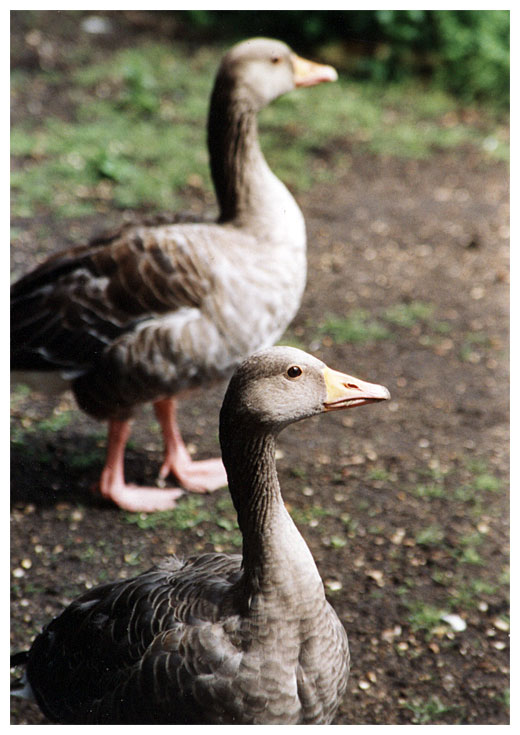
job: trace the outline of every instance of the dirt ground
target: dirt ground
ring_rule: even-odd
[[[489,162],[476,150],[459,150],[416,162],[361,154],[345,140],[340,143],[350,153],[332,185],[320,185],[298,198],[308,226],[309,278],[303,304],[287,336],[337,369],[386,385],[393,395],[390,403],[313,419],[289,428],[280,436],[278,469],[284,497],[316,559],[330,599],[347,630],[353,657],[348,692],[337,716],[336,724],[508,724],[509,651],[507,578],[509,513],[508,484],[508,173],[506,165]],[[77,412],[72,422],[51,432],[28,432],[12,447],[12,618],[11,649],[26,648],[40,628],[87,586],[144,570],[167,553],[188,554],[220,547],[235,550],[223,526],[221,540],[213,533],[227,490],[203,498],[209,518],[180,530],[158,523],[142,529],[117,509],[100,504],[88,491],[101,469],[105,428]],[[107,221],[100,218],[63,222],[45,218],[14,222],[21,233],[12,252],[16,276],[71,239],[81,241]],[[200,457],[216,454],[218,411],[225,385],[181,405],[181,423],[185,436]],[[161,460],[161,443],[148,408],[137,419],[125,466],[129,480],[152,483]],[[346,343],[330,328],[319,329],[331,315],[342,318],[359,308],[390,331],[388,338]],[[13,433],[52,415],[52,405],[32,394],[13,401]],[[430,315],[398,323],[383,319],[390,308],[418,303],[432,305]],[[35,705],[17,700],[12,705],[11,724],[46,724]],[[436,609],[455,614],[465,625],[464,631],[434,617]],[[70,397],[55,405],[55,417],[73,405]],[[119,220],[119,213],[111,213],[109,225]]]

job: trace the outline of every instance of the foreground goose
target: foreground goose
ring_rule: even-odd
[[[243,540],[243,556],[208,553],[182,561],[173,557],[133,579],[103,585],[79,597],[36,638],[29,652],[15,655],[12,664],[26,663],[25,681],[20,684],[22,694],[34,696],[48,719],[61,723],[148,724],[328,724],[332,720],[346,688],[349,668],[348,638],[337,616],[325,598],[323,585],[309,549],[285,509],[275,467],[275,439],[286,425],[314,415],[388,399],[387,389],[332,370],[314,357],[294,348],[275,347],[256,353],[238,367],[229,385],[220,414],[220,443]]]
[[[171,472],[186,490],[211,491],[227,483],[221,460],[192,461],[182,440],[176,419],[175,397],[228,376],[244,357],[277,341],[299,307],[306,280],[306,238],[303,217],[291,194],[269,169],[258,144],[256,116],[259,110],[277,97],[299,86],[309,86],[336,79],[335,69],[298,58],[284,43],[266,39],[254,39],[236,45],[224,56],[213,88],[208,123],[208,142],[212,176],[220,210],[219,222],[124,226],[119,232],[55,255],[13,285],[11,295],[11,367],[24,381],[44,387],[43,374],[64,389],[70,385],[80,407],[92,416],[109,421],[107,457],[98,488],[103,496],[125,509],[151,511],[173,507],[181,489],[137,488],[124,482],[124,453],[133,412],[140,403],[152,402],[163,433],[166,454],[159,475],[164,480]]]

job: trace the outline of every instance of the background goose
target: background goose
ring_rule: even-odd
[[[18,691],[35,697],[46,717],[59,723],[149,724],[328,724],[332,720],[347,686],[349,654],[346,634],[332,607],[326,602],[323,585],[309,549],[285,509],[275,468],[275,439],[280,430],[291,423],[322,412],[343,409],[389,398],[389,390],[332,370],[313,357],[295,348],[274,347],[255,354],[238,367],[226,392],[220,416],[220,442],[231,493],[243,539],[243,555],[205,554],[182,561],[173,557],[133,579],[103,585],[79,597],[36,638],[29,652],[15,655],[12,664],[26,663],[25,678]]]
[[[164,436],[165,456],[159,475],[164,479],[171,471],[185,489],[208,492],[227,483],[221,460],[192,461],[181,438],[176,419],[176,403],[173,397],[228,376],[244,356],[277,340],[298,310],[306,280],[306,238],[303,217],[291,194],[269,169],[258,144],[256,116],[261,107],[298,86],[308,86],[337,79],[335,69],[298,58],[284,43],[266,39],[252,39],[234,46],[223,58],[213,90],[208,121],[208,141],[211,171],[220,210],[219,222],[124,226],[119,232],[53,256],[12,286],[11,369],[21,373],[24,380],[36,371],[38,388],[42,388],[42,372],[71,386],[80,407],[93,416],[109,421],[107,457],[98,488],[102,495],[125,509],[149,511],[173,507],[180,489],[137,488],[124,483],[124,451],[130,430],[130,418],[138,404],[152,401]]]

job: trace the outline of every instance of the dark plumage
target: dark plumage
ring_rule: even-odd
[[[293,197],[268,167],[259,147],[256,118],[258,110],[280,95],[296,88],[335,79],[333,68],[303,61],[282,42],[253,38],[234,47],[224,56],[215,81],[208,121],[208,140],[211,170],[220,210],[219,222],[177,222],[126,226],[89,244],[58,253],[14,284],[11,293],[11,368],[25,378],[37,372],[36,383],[41,390],[45,377],[72,389],[80,407],[93,416],[110,421],[107,460],[98,486],[102,495],[128,510],[152,510],[172,507],[181,490],[138,489],[125,484],[123,468],[124,450],[130,429],[129,421],[138,405],[152,401],[164,435],[165,457],[160,473],[161,479],[172,473],[186,490],[211,491],[227,482],[221,460],[192,462],[184,445],[176,421],[174,396],[228,377],[241,360],[255,350],[277,341],[298,309],[306,280],[306,241],[304,220]]]
[[[345,630],[325,597],[321,579],[309,550],[284,507],[275,467],[275,440],[278,432],[290,423],[325,411],[336,410],[390,398],[386,389],[328,369],[322,362],[294,348],[276,347],[254,354],[239,367],[230,382],[221,411],[220,440],[231,492],[243,538],[243,555],[205,554],[182,561],[173,557],[136,578],[103,585],[79,597],[37,637],[27,655],[17,654],[14,662],[26,664],[25,693],[31,692],[48,718],[59,723],[93,724],[330,724],[346,688],[350,662]]]

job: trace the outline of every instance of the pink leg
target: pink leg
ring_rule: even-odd
[[[109,423],[107,455],[105,464],[101,476],[98,489],[103,497],[113,502],[118,506],[128,511],[137,512],[141,511],[148,512],[171,509],[176,505],[175,500],[184,493],[179,488],[165,489],[154,487],[138,487],[134,485],[126,485],[124,478],[124,451],[130,432],[130,421],[111,420]]]
[[[171,471],[185,489],[195,492],[211,492],[227,484],[227,476],[221,459],[213,459],[198,461],[192,460],[183,441],[176,419],[176,401],[172,399],[164,399],[154,403],[155,412],[162,429],[165,447],[165,458],[159,474],[160,479],[166,478]]]

